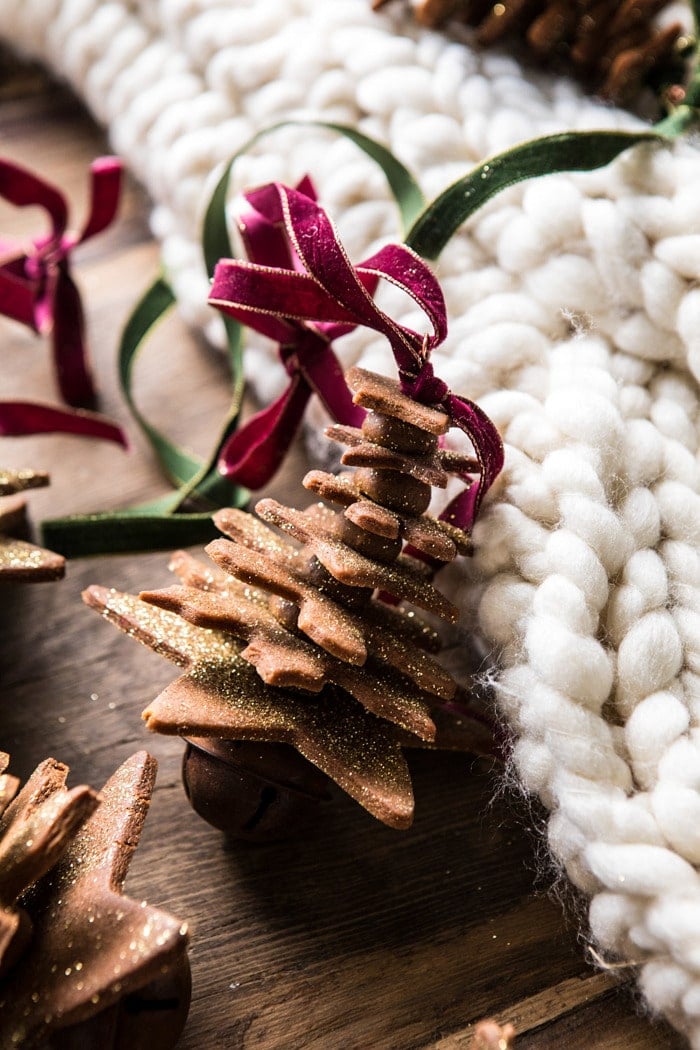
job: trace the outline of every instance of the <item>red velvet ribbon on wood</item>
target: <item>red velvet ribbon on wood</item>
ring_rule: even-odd
[[[46,212],[50,221],[50,232],[29,241],[0,238],[0,312],[40,333],[52,332],[54,363],[59,387],[64,401],[76,406],[90,406],[95,403],[96,393],[88,361],[82,305],[79,292],[70,275],[70,260],[73,249],[109,226],[116,216],[120,194],[122,165],[117,157],[101,157],[91,164],[91,201],[87,220],[79,233],[68,230],[68,209],[65,197],[59,190],[27,169],[0,157],[0,196],[17,207],[38,206]]]
[[[0,401],[0,437],[19,437],[38,434],[61,433],[112,441],[127,449],[128,445],[125,434],[119,426],[100,414],[83,410],[65,409],[52,405],[28,401]]]
[[[254,261],[222,260],[217,264],[209,303],[248,326],[279,342],[283,359],[292,379],[286,394],[257,417],[247,436],[243,427],[231,440],[237,454],[234,461],[222,450],[221,471],[252,488],[251,477],[265,474],[276,454],[273,471],[290,441],[290,423],[297,427],[312,388],[318,392],[332,416],[342,422],[358,425],[357,408],[353,419],[342,415],[349,395],[330,341],[362,324],[384,335],[392,347],[403,391],[419,402],[445,410],[453,425],[469,437],[479,465],[478,473],[461,475],[467,486],[440,516],[469,531],[485,494],[503,466],[503,446],[496,428],[480,407],[468,399],[453,394],[433,372],[429,354],[447,335],[446,306],[437,280],[424,261],[405,245],[391,244],[353,268],[330,221],[304,182],[295,190],[275,182],[245,195],[255,214],[254,227],[248,217],[244,237],[253,248]],[[393,283],[413,299],[428,318],[433,333],[424,336],[396,322],[378,307],[372,297],[380,278]],[[265,229],[265,252],[257,249]]]

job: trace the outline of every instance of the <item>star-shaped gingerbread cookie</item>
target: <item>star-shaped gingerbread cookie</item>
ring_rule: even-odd
[[[312,702],[290,690],[266,688],[253,667],[240,656],[243,645],[224,632],[194,626],[176,615],[127,594],[93,585],[84,594],[85,601],[125,632],[186,669],[186,673],[172,683],[150,704],[143,715],[149,729],[162,733],[198,737],[286,742],[292,745],[379,819],[399,828],[410,825],[413,811],[413,795],[407,766],[392,727],[341,693],[316,697]]]
[[[152,1048],[173,1047],[185,1021],[189,1000],[188,936],[186,926],[169,914],[122,895],[123,884],[147,814],[155,776],[156,761],[143,751],[123,763],[98,795],[84,787],[65,789],[66,767],[51,760],[43,763],[3,813],[0,890],[3,904],[14,896],[31,924],[20,957],[0,981],[0,1050],[37,1046],[52,1037],[60,1045],[120,1047],[143,1046],[128,1035],[135,1015]]]

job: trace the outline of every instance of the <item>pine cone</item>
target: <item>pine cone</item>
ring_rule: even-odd
[[[0,545],[0,581],[42,582],[63,577],[65,570],[65,560],[62,556],[34,545],[25,539],[28,529],[25,502],[18,494],[28,489],[48,485],[49,479],[46,473],[29,470],[13,471],[0,468]]]
[[[5,773],[9,756],[0,753],[0,1048],[60,1047],[64,1050],[146,1050],[165,1050],[175,1044],[186,1018],[189,1001],[189,969],[186,956],[187,930],[172,916],[121,896],[121,889],[146,816],[155,775],[155,761],[143,751],[122,764],[99,795],[86,786],[66,789],[67,767],[50,758],[42,763],[15,797],[19,782]]]
[[[451,19],[459,20],[474,28],[476,43],[486,47],[511,39],[524,39],[530,52],[539,63],[573,74],[592,92],[619,105],[628,105],[633,101],[652,74],[668,75],[670,79],[679,74],[678,42],[683,28],[677,23],[660,30],[654,23],[655,16],[668,5],[669,0],[516,0],[494,3],[490,0],[411,0],[417,19],[426,26],[436,27]],[[373,7],[381,7],[387,0],[378,0]]]
[[[206,550],[218,567],[214,572],[190,557],[179,553],[171,565],[183,585],[142,594],[140,600],[92,586],[84,600],[126,631],[187,668],[187,673],[166,689],[143,714],[150,729],[192,737],[219,762],[240,762],[240,741],[264,741],[293,746],[379,819],[394,827],[407,828],[413,817],[413,797],[401,745],[440,745],[435,719],[456,701],[457,683],[435,660],[436,634],[412,613],[373,597],[379,591],[452,622],[459,612],[431,582],[431,571],[417,553],[442,563],[470,550],[470,538],[456,527],[425,515],[433,486],[445,487],[449,472],[462,473],[475,467],[471,459],[438,448],[438,436],[448,429],[449,419],[442,411],[420,405],[401,393],[398,383],[355,368],[346,376],[357,403],[370,410],[361,430],[335,425],[325,433],[349,446],[342,463],[359,469],[339,477],[314,470],[303,480],[306,487],[345,508],[339,513],[319,503],[302,512],[265,498],[256,505],[258,517],[236,510],[221,510],[214,519],[228,538],[214,541]],[[494,754],[492,735],[481,723],[467,715],[453,720],[449,745],[461,744],[478,753]],[[258,802],[248,817],[249,831],[270,820]],[[218,827],[219,805],[211,800],[201,807]],[[318,794],[320,790],[294,782],[293,790]],[[267,794],[267,809],[273,811],[279,797]],[[263,776],[256,752],[256,776]]]

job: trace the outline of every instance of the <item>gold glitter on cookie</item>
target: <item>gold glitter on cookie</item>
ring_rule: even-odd
[[[440,743],[435,721],[446,722],[458,683],[434,658],[437,636],[410,608],[385,603],[379,592],[452,622],[458,611],[432,583],[433,570],[418,554],[447,561],[471,548],[468,535],[425,514],[433,485],[445,485],[449,471],[463,471],[464,456],[445,456],[437,440],[450,423],[445,413],[416,403],[393,381],[353,368],[347,378],[358,402],[371,409],[361,429],[334,426],[328,437],[351,443],[345,464],[359,469],[338,478],[313,471],[304,483],[341,507],[337,511],[320,502],[300,511],[267,498],[258,502],[255,516],[236,509],[221,510],[213,517],[224,536],[206,547],[214,569],[181,551],[172,556],[171,567],[181,581],[176,587],[143,591],[139,598],[94,586],[85,591],[84,600],[119,628],[186,670],[147,707],[143,717],[151,731],[185,736],[198,741],[217,740],[291,745],[377,818],[398,829],[412,821],[413,797],[403,746]],[[461,738],[466,749],[483,751],[485,732],[460,711],[449,747]]]

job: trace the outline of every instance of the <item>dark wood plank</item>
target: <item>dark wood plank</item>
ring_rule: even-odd
[[[93,581],[132,591],[168,583],[165,555],[75,560],[61,584],[6,587],[0,597],[0,746],[13,753],[13,770],[24,777],[48,752],[71,764],[74,782],[102,783],[121,759],[147,745],[161,766],[152,810],[127,888],[188,920],[192,926],[193,1006],[181,1047],[186,1050],[223,1046],[248,1050],[401,1050],[468,1047],[472,1024],[487,1014],[515,1021],[523,1034],[517,1046],[650,1050],[683,1045],[665,1025],[652,1027],[611,979],[588,968],[574,925],[567,925],[560,904],[546,896],[550,876],[537,874],[536,842],[526,828],[530,820],[498,789],[498,775],[462,755],[412,754],[417,801],[417,822],[408,834],[385,829],[344,797],[334,802],[307,838],[267,846],[230,848],[188,808],[180,782],[181,742],[147,735],[138,716],[148,700],[173,677],[172,668],[105,625],[80,603],[80,589]],[[136,429],[129,423],[132,453],[62,437],[2,441],[2,463],[49,468],[53,487],[29,494],[34,517],[123,506],[166,490]],[[147,231],[147,199],[130,182],[120,225],[76,254],[76,277],[83,290],[105,411],[126,419],[114,376],[118,333],[131,307],[157,269],[158,252]],[[25,83],[0,75],[0,139],[4,151],[61,182],[81,215],[87,163],[108,144],[74,100],[60,90],[43,90],[33,70]],[[154,420],[204,453],[229,400],[223,359],[174,321],[153,342],[138,369],[139,402]],[[55,398],[46,342],[1,319],[2,396]],[[277,497],[299,503],[302,460],[299,453],[270,488]],[[0,210],[3,232],[34,230],[37,217],[18,214]]]
[[[521,1000],[511,1009],[497,1018],[504,1024],[509,1020],[521,1034],[517,1041],[518,1050],[559,1050],[563,1047],[587,1047],[591,1050],[606,1050],[610,1047],[625,1047],[629,1050],[641,1050],[652,1045],[661,1050],[671,1050],[684,1044],[677,1035],[651,1018],[647,1018],[644,1025],[631,1026],[629,1016],[634,1004],[631,996],[620,985],[620,976],[614,970],[590,976],[568,978],[529,998]],[[471,1050],[474,1026],[470,1026],[431,1045],[430,1050]]]

